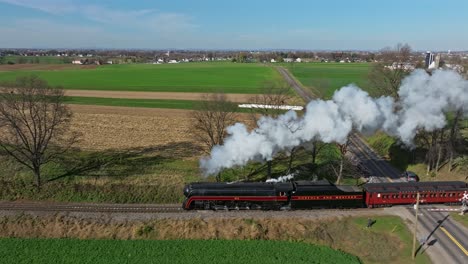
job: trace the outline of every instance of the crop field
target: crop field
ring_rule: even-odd
[[[6,56],[4,60],[6,61],[4,62],[23,63],[29,63],[48,64],[62,64],[64,63],[72,60],[73,59],[68,57],[50,56],[16,56],[10,55],[12,56]]]
[[[128,255],[138,259],[133,253],[137,252],[141,255],[152,254],[155,259],[162,258],[166,252],[176,253],[173,257],[176,261],[179,255],[184,258],[189,254],[199,252],[199,255],[207,255],[218,261],[220,256],[229,257],[237,263],[244,263],[242,254],[259,263],[274,263],[276,257],[286,263],[309,261],[308,263],[353,263],[359,260],[342,252],[357,256],[362,263],[386,263],[393,264],[414,263],[421,264],[430,262],[426,252],[419,252],[415,260],[411,259],[412,236],[404,220],[397,216],[388,216],[383,211],[371,217],[377,222],[370,228],[366,228],[368,213],[353,211],[343,213],[349,217],[335,217],[322,210],[307,213],[304,211],[302,217],[292,212],[276,212],[284,217],[273,217],[267,212],[259,212],[259,217],[214,217],[205,214],[186,218],[182,217],[149,219],[145,217],[126,221],[122,220],[111,221],[103,220],[101,216],[92,217],[63,214],[51,214],[39,216],[24,214],[0,217],[0,238],[17,238],[0,240],[0,255],[3,248],[10,249],[15,245],[17,256],[29,256],[28,251],[22,249],[27,248],[35,252],[47,246],[43,251],[46,257],[52,258],[62,250],[71,252],[69,260],[76,262],[75,258],[84,258],[76,255],[72,247],[82,250],[80,256],[85,252],[95,255],[96,251],[104,249],[102,261],[84,262],[89,263],[99,263],[106,261],[107,255],[114,254],[129,263],[142,263],[136,259],[127,259]],[[194,259],[186,263],[204,263],[191,254]],[[212,255],[204,250],[210,248],[217,254]],[[166,263],[164,258],[152,263]],[[145,252],[151,247],[155,253]],[[62,263],[60,257],[53,263]],[[41,239],[25,240],[24,238],[43,238]],[[103,246],[96,245],[97,241],[102,242]],[[328,247],[319,247],[314,245],[322,245]],[[296,216],[286,216],[291,213]],[[339,251],[333,251],[327,246]]]
[[[197,106],[197,101],[185,100],[147,99],[135,99],[113,98],[86,97],[65,97],[64,103],[69,104],[92,105],[109,106],[137,107],[152,108],[180,109],[193,109]]]
[[[222,263],[324,263],[345,264],[360,263],[357,257],[322,246],[316,246],[304,243],[292,242],[265,241],[207,240],[190,240],[148,241],[88,240],[54,239],[0,239],[0,254],[4,263],[110,263],[209,263],[217,264]]]
[[[164,64],[160,65],[146,64],[107,65],[89,69],[68,69],[52,71],[39,70],[35,71],[0,71],[0,81],[13,80],[18,76],[31,73],[39,76],[47,80],[51,86],[62,86],[66,89],[101,90],[126,91],[180,92],[198,92],[203,93],[214,92],[254,94],[260,92],[266,81],[282,80],[277,71],[270,67],[257,64],[211,63],[183,63],[179,64]]]
[[[318,93],[319,96],[326,98],[330,98],[336,90],[343,86],[353,83],[364,89],[368,89],[367,76],[370,68],[370,64],[366,63],[295,63],[297,64],[287,65],[288,70],[305,86],[311,88],[314,93]]]

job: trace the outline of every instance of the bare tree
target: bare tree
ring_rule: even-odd
[[[215,94],[207,94],[203,95],[196,111],[192,112],[192,118],[194,119],[193,128],[193,134],[200,142],[206,146],[206,151],[208,152],[216,145],[222,145],[226,134],[226,128],[236,122],[237,116],[236,110],[237,106],[227,100],[226,95],[221,93]]]
[[[462,151],[464,150],[463,147],[465,145],[463,141],[463,138],[460,133],[460,123],[462,118],[463,112],[460,108],[460,110],[456,111],[454,117],[454,118],[450,125],[450,132],[447,146],[449,155],[448,168],[449,171],[451,171],[453,167],[453,160],[457,153],[457,146],[462,146]]]
[[[326,147],[327,143],[324,143],[320,141],[314,139],[314,140],[304,143],[303,145],[306,149],[307,150],[311,152],[312,158],[312,164],[315,165],[316,165],[317,161],[317,157],[322,149],[325,147]]]
[[[285,105],[291,98],[291,89],[287,83],[283,82],[265,81],[259,94],[256,95],[249,99],[249,103],[258,105],[269,106],[269,107],[252,108],[251,111],[253,121],[258,121],[258,117],[261,116],[276,117],[285,112],[279,106]]]
[[[346,157],[345,157],[349,143],[349,139],[343,144],[337,144],[339,148],[341,156],[339,168],[338,172],[335,171],[337,178],[336,184],[340,184],[340,183],[342,179],[344,164]]]
[[[31,170],[35,178],[35,184],[39,190],[42,184],[41,173],[41,167],[45,164],[53,160],[66,151],[77,141],[77,134],[72,133],[66,134],[70,127],[71,113],[69,109],[63,103],[64,96],[62,89],[49,87],[47,82],[35,76],[30,76],[26,77],[18,77],[15,83],[1,85],[0,92],[0,148],[8,155]]]
[[[369,73],[369,81],[372,86],[378,90],[379,95],[388,95],[393,97],[398,100],[399,99],[398,90],[404,77],[406,77],[409,73],[409,69],[406,68],[404,64],[410,62],[411,56],[411,47],[407,44],[397,44],[396,48],[384,48],[381,52],[379,59],[380,62],[374,65]]]
[[[264,107],[256,108],[252,108],[251,114],[253,122],[257,122],[259,116],[276,117],[284,112],[284,110],[280,109],[280,106],[285,105],[291,97],[291,90],[289,86],[286,82],[276,81],[264,81],[262,89],[260,94],[256,95],[249,100],[249,103],[259,105],[266,106]],[[272,159],[267,162],[267,177],[270,178],[272,173]],[[298,148],[294,148],[289,152],[290,156],[289,164],[292,165],[294,155],[294,151]]]

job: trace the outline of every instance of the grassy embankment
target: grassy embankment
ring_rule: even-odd
[[[5,263],[107,263],[223,263],[334,263],[339,264],[360,263],[357,257],[325,247],[296,242],[259,241],[197,240],[180,240],[158,241],[138,240],[138,241],[53,239],[0,239],[0,251]]]
[[[453,219],[457,221],[463,225],[468,228],[468,213],[464,213],[466,214],[462,216],[457,212],[458,213],[452,213],[450,214]]]
[[[85,202],[147,203],[178,203],[183,201],[182,189],[185,183],[196,181],[215,181],[214,175],[205,178],[202,174],[199,167],[198,158],[202,154],[199,146],[189,142],[172,143],[154,148],[140,149],[92,151],[90,150],[74,150],[64,155],[56,162],[45,165],[42,170],[43,178],[45,184],[39,192],[33,185],[33,174],[10,158],[5,157],[0,159],[2,166],[0,173],[0,200],[43,200]],[[266,165],[252,162],[246,166],[224,170],[221,174],[222,181],[248,180],[266,181]],[[295,154],[295,158],[292,164],[292,171],[301,170],[298,179],[310,179],[315,176],[310,172],[312,168],[310,164],[311,158],[310,153],[302,150]],[[284,154],[273,162],[272,177],[279,177],[287,174],[289,158]],[[317,166],[323,165],[326,161],[339,158],[338,150],[332,144],[317,156]],[[326,178],[332,181],[337,180],[333,175],[317,173],[318,178]],[[345,177],[344,183],[357,184],[355,179]]]
[[[305,86],[310,88],[316,94],[321,97],[326,99],[330,98],[336,90],[349,84],[353,83],[372,94],[374,91],[369,89],[369,86],[367,82],[367,77],[371,64],[367,63],[295,63],[285,65],[291,73]]]

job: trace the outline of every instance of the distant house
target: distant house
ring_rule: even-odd
[[[111,60],[109,60],[105,63],[109,64],[113,64],[113,61]]]
[[[81,60],[74,60],[73,59],[72,64],[81,65],[83,64]]]
[[[293,58],[284,58],[284,62],[285,62],[289,63],[294,61]]]
[[[415,70],[416,66],[412,64],[407,62],[403,63],[399,63],[395,62],[391,64],[393,65],[388,66],[384,66],[387,68],[391,70],[403,69],[405,71],[411,71]]]
[[[176,60],[169,60],[168,64],[169,63],[173,63],[172,64],[174,63],[178,63],[178,61]]]
[[[271,59],[271,63],[276,63],[276,60],[275,59]]]
[[[303,62],[302,61],[302,59],[301,58],[297,58],[295,61],[299,63]]]

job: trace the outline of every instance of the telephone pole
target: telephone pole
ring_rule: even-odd
[[[412,258],[415,259],[416,253],[416,239],[417,235],[418,219],[419,202],[420,200],[420,193],[418,192],[417,194],[417,198],[415,206],[415,222],[414,226],[413,243]]]

